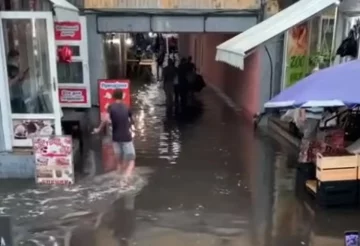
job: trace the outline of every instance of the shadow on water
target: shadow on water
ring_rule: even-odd
[[[135,206],[135,194],[127,194],[112,203],[112,204],[106,212],[99,214],[97,221],[94,227],[86,226],[80,226],[74,229],[69,240],[68,246],[101,246],[105,245],[110,246],[127,246],[132,245],[130,242],[134,233],[136,221]]]

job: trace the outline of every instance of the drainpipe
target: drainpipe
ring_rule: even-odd
[[[260,3],[260,9],[258,17],[258,23],[262,22],[264,19],[265,21],[266,7],[267,0],[261,0]]]
[[[333,31],[332,41],[331,50],[331,54],[334,54],[336,52],[335,49],[335,45],[337,33],[339,28],[338,27],[339,8],[339,6],[337,6],[335,10],[334,22]],[[331,64],[335,63],[333,62],[335,61],[331,61]]]
[[[269,96],[268,100],[270,100],[272,98],[273,90],[273,63],[271,55],[266,45],[264,45],[265,50],[269,60],[270,70],[270,75],[269,92]],[[260,3],[260,11],[258,17],[258,24],[266,19],[266,12],[267,0],[261,0]],[[255,115],[254,116],[254,129],[256,129],[264,115],[265,115],[265,111],[261,112],[259,112]]]

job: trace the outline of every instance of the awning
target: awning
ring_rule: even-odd
[[[62,22],[69,21],[79,21],[79,12],[78,8],[73,5],[67,1],[65,0],[51,0],[49,1],[53,4],[53,8],[55,12],[56,17],[56,21]]]
[[[299,24],[320,12],[330,6],[338,3],[338,0],[299,0],[299,1],[262,22],[254,26],[242,33],[217,46],[216,60],[224,62],[244,70],[244,59],[247,55],[246,53],[257,46],[282,33],[295,25]]]

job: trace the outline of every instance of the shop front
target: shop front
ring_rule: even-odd
[[[1,61],[2,70],[8,73],[2,73],[1,94],[1,100],[3,119],[4,138],[8,151],[12,147],[32,147],[32,142],[31,137],[34,135],[61,135],[61,113],[57,92],[58,88],[56,62],[56,56],[54,36],[54,24],[51,12],[10,12],[2,12],[0,16],[0,27],[3,31],[1,43],[2,54]]]
[[[2,133],[0,145],[2,151],[0,177],[19,177],[34,176],[33,156],[24,154],[19,158],[17,151],[18,147],[26,147],[31,150],[32,146],[32,138],[36,136],[62,135],[61,119],[62,111],[60,106],[56,40],[55,39],[55,21],[78,21],[78,9],[64,0],[32,0],[28,1],[8,0],[0,4],[0,68],[2,72],[0,80],[0,109],[2,121],[0,125]]]
[[[283,73],[281,87],[282,90],[291,86],[314,71],[320,69],[330,66],[333,59],[334,48],[336,12],[337,7],[333,6],[317,14],[310,19],[289,29],[284,36]]]
[[[355,42],[357,42],[359,47],[359,31],[360,9],[360,5],[358,1],[352,0],[347,0],[340,6],[337,19],[338,19],[337,23],[336,28],[335,50],[338,50],[345,40],[350,38],[350,31],[353,30],[355,35]],[[335,60],[335,64],[346,62],[360,57],[359,54],[358,49],[347,49],[346,56],[341,55],[336,57],[338,58]],[[351,51],[355,51],[354,53]]]

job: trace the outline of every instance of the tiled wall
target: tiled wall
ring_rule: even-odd
[[[259,53],[256,51],[246,58],[245,64],[246,68],[243,71],[228,65],[224,63],[215,61],[216,50],[216,46],[234,36],[236,34],[203,33],[205,34],[181,34],[179,40],[179,49],[182,56],[192,55],[198,70],[204,77],[205,81],[209,84],[216,87],[232,100],[236,107],[241,109],[249,119],[256,113],[258,112],[259,107],[260,73],[260,64]]]

